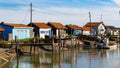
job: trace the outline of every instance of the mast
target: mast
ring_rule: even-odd
[[[89,10],[89,16],[90,28],[90,34],[91,36],[91,31],[92,33],[91,28],[91,12]]]

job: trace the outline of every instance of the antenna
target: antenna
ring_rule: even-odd
[[[102,23],[102,14],[101,12],[100,20]]]
[[[91,12],[89,10],[89,20],[91,24]]]

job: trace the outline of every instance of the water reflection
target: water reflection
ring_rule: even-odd
[[[107,50],[91,49],[87,49],[77,48],[72,50],[66,51],[62,51],[58,52],[54,51],[52,52],[42,51],[38,54],[40,55],[30,56],[32,57],[28,56],[20,56],[19,61],[17,64],[17,60],[14,60],[13,64],[12,62],[7,63],[4,68],[119,68],[120,62],[119,48],[114,50]]]

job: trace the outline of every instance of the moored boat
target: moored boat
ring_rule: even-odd
[[[105,45],[104,43],[99,43],[97,47],[97,48],[102,49],[110,49],[110,47]]]

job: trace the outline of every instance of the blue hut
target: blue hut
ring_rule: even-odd
[[[32,38],[33,36],[33,27],[28,26],[23,24],[14,24],[6,23],[2,22],[1,24],[0,22],[0,26],[4,29],[3,35],[3,39],[6,40],[15,40],[15,36],[17,36],[18,40],[19,39]]]
[[[67,27],[67,32],[68,34],[77,35],[82,34],[82,27],[77,26],[79,25],[70,24],[65,26]]]

